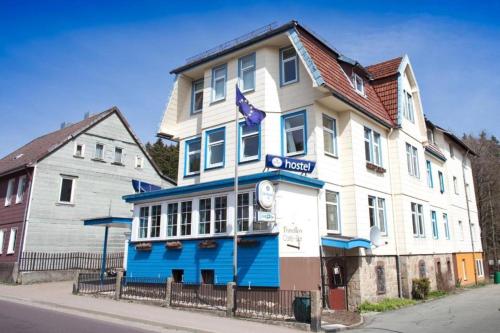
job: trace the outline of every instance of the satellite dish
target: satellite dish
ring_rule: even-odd
[[[381,239],[381,234],[380,229],[376,226],[374,226],[370,228],[370,240],[372,244],[376,247],[378,247],[384,245],[384,243]]]

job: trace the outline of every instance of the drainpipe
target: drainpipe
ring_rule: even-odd
[[[471,241],[472,251],[473,257],[474,277],[475,285],[477,285],[477,272],[475,258],[475,249],[473,235],[472,227],[470,210],[466,179],[465,173],[466,161],[471,150],[467,149],[466,154],[462,161],[462,172],[464,185],[464,189],[466,201],[467,213],[468,215],[469,229]]]
[[[325,308],[326,306],[325,280],[324,278],[325,272],[324,274],[323,259],[323,248],[321,242],[320,221],[319,213],[320,211],[320,201],[321,189],[318,190],[317,201],[317,230],[319,246],[320,266],[321,289],[322,301],[322,307]]]

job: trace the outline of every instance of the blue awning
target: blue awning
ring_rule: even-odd
[[[161,189],[161,187],[156,185],[150,184],[149,183],[138,180],[133,179],[132,181],[132,185],[136,193],[140,193],[156,191]]]
[[[120,217],[98,217],[100,218],[95,218],[85,219],[84,222],[84,226],[100,226],[109,227],[126,228],[130,228],[132,224],[132,218]]]
[[[322,246],[344,249],[350,249],[359,247],[364,248],[371,248],[371,241],[361,238],[350,238],[330,237],[322,237]]]

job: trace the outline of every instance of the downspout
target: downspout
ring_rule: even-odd
[[[474,272],[474,277],[475,285],[477,285],[477,271],[475,259],[475,249],[473,235],[470,211],[468,193],[466,180],[465,173],[466,161],[471,150],[467,149],[466,154],[462,161],[462,172],[464,185],[464,189],[466,201],[467,212],[468,216],[469,228],[471,243],[472,249],[472,253]]]

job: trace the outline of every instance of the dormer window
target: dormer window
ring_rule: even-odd
[[[364,95],[365,94],[364,89],[364,82],[362,78],[358,75],[354,73],[353,74],[352,78],[354,87],[356,91],[357,92],[362,95]]]
[[[428,128],[427,131],[427,137],[430,144],[434,144],[434,134],[432,129]]]

